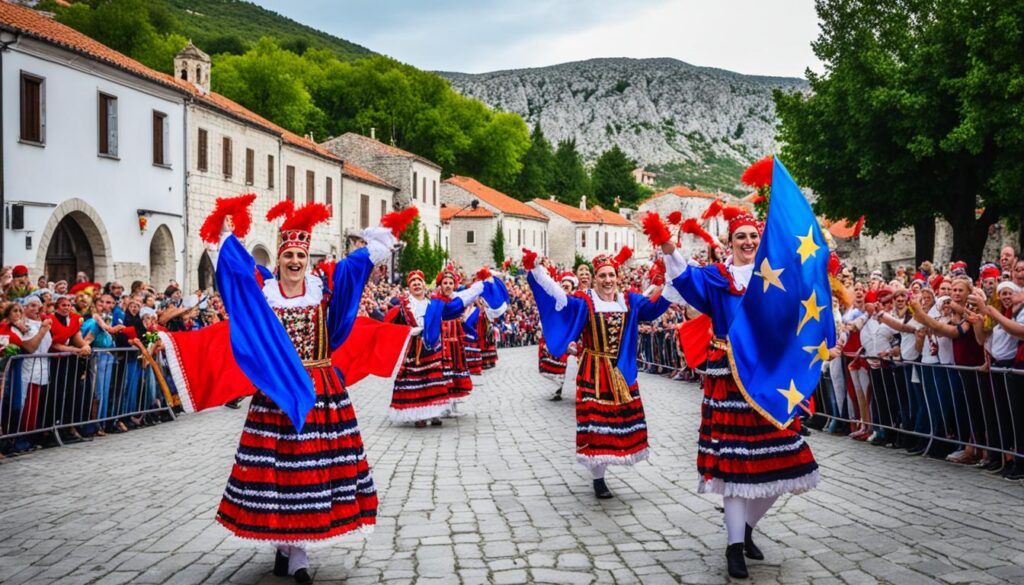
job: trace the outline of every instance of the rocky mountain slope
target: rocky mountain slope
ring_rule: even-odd
[[[685,183],[708,189],[738,190],[738,178],[746,164],[775,150],[775,118],[771,90],[806,91],[806,82],[802,79],[749,76],[719,69],[698,67],[673,59],[591,59],[541,68],[501,71],[479,74],[440,72],[461,93],[481,100],[494,107],[521,114],[531,126],[538,121],[551,142],[575,137],[579,151],[590,161],[615,143],[640,164],[659,172],[659,184]]]

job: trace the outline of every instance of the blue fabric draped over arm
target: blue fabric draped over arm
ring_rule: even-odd
[[[474,340],[478,338],[476,327],[480,314],[479,308],[474,308],[463,322],[463,329],[468,337]]]
[[[440,342],[442,314],[445,303],[438,299],[431,299],[426,310],[422,326],[422,331],[421,336],[424,343],[427,347],[432,349],[438,347]]]
[[[720,272],[715,265],[700,267],[690,266],[682,274],[672,281],[672,285],[691,306],[698,311],[707,315],[712,315],[711,294],[709,289],[728,287],[729,283],[728,279]]]
[[[336,264],[333,274],[333,280],[328,310],[327,326],[330,340],[330,348],[332,352],[342,345],[350,332],[359,310],[361,298],[367,281],[373,268],[368,249],[364,247],[355,250]]]
[[[255,262],[234,235],[226,237],[221,247],[216,268],[216,283],[229,316],[231,348],[238,366],[255,386],[270,398],[289,417],[297,431],[301,431],[305,419],[315,400],[313,384],[284,328],[267,302],[255,279]]]
[[[578,339],[588,319],[589,311],[585,300],[577,297],[568,296],[566,305],[560,310],[555,309],[556,299],[552,296],[537,282],[532,273],[528,273],[527,280],[533,293],[540,317],[545,343],[550,353],[556,356],[565,354],[569,344]]]
[[[455,297],[451,300],[446,302],[439,299],[435,299],[444,304],[443,305],[442,314],[442,320],[449,320],[459,318],[465,310],[465,306],[461,298]]]
[[[630,313],[625,323],[622,335],[622,340],[634,340],[631,344],[621,347],[616,364],[628,384],[632,385],[636,380],[637,372],[636,341],[638,337],[638,325],[640,321],[650,321],[656,319],[664,313],[672,303],[660,296],[657,301],[652,302],[644,296],[636,293],[628,293]]]

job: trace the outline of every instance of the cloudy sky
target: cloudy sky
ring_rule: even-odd
[[[597,57],[671,57],[696,65],[717,67],[749,74],[803,77],[805,68],[822,69],[809,45],[819,32],[812,0],[255,0],[258,4],[303,23],[424,69],[476,73],[504,69],[542,66]]]

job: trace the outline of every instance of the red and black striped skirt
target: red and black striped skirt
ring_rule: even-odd
[[[726,496],[753,498],[776,496],[786,492],[799,493],[815,487],[819,477],[818,468],[810,449],[802,436],[792,429],[779,429],[749,405],[731,376],[705,376],[701,426],[699,432],[697,463],[700,480],[698,488],[699,493],[716,493]]]
[[[217,515],[217,521],[241,538],[277,544],[319,545],[355,530],[370,531],[376,522],[377,494],[365,453],[356,417],[345,387],[332,367],[309,368],[316,393],[316,403],[307,416],[301,435],[297,433],[287,416],[263,393],[257,392],[252,400],[232,470]]]
[[[466,366],[471,375],[482,375],[483,365],[480,345],[478,341],[467,337],[464,338],[464,344],[466,359]]]
[[[630,465],[648,458],[648,445],[647,428],[644,410],[637,383],[629,387],[629,401],[617,404],[612,400],[610,375],[602,364],[592,364],[592,357],[585,354],[577,379],[576,411],[577,425],[577,461],[589,468],[602,465]],[[599,395],[594,375],[595,365],[601,379]]]
[[[442,370],[442,355],[440,351],[428,352],[423,346],[421,337],[416,336],[410,344],[405,358],[395,380],[389,414],[391,422],[413,422],[440,417],[446,413],[449,408],[449,394],[448,381]]]

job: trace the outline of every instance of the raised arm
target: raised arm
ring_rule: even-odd
[[[528,270],[527,281],[534,296],[540,318],[546,344],[553,355],[562,355],[567,351],[568,345],[579,337],[587,320],[589,313],[586,301],[582,298],[567,295],[551,278],[546,269],[536,262],[537,254],[524,248],[523,265]]]
[[[914,312],[913,318],[917,321],[930,329],[937,334],[944,337],[956,339],[961,336],[961,330],[956,326],[941,322],[933,318],[922,309],[918,301],[912,299],[910,305]]]
[[[327,325],[330,338],[330,347],[332,351],[341,345],[347,338],[358,312],[362,294],[374,266],[388,259],[396,239],[388,228],[375,227],[363,230],[362,236],[366,243],[355,250],[335,265],[332,276]]]

